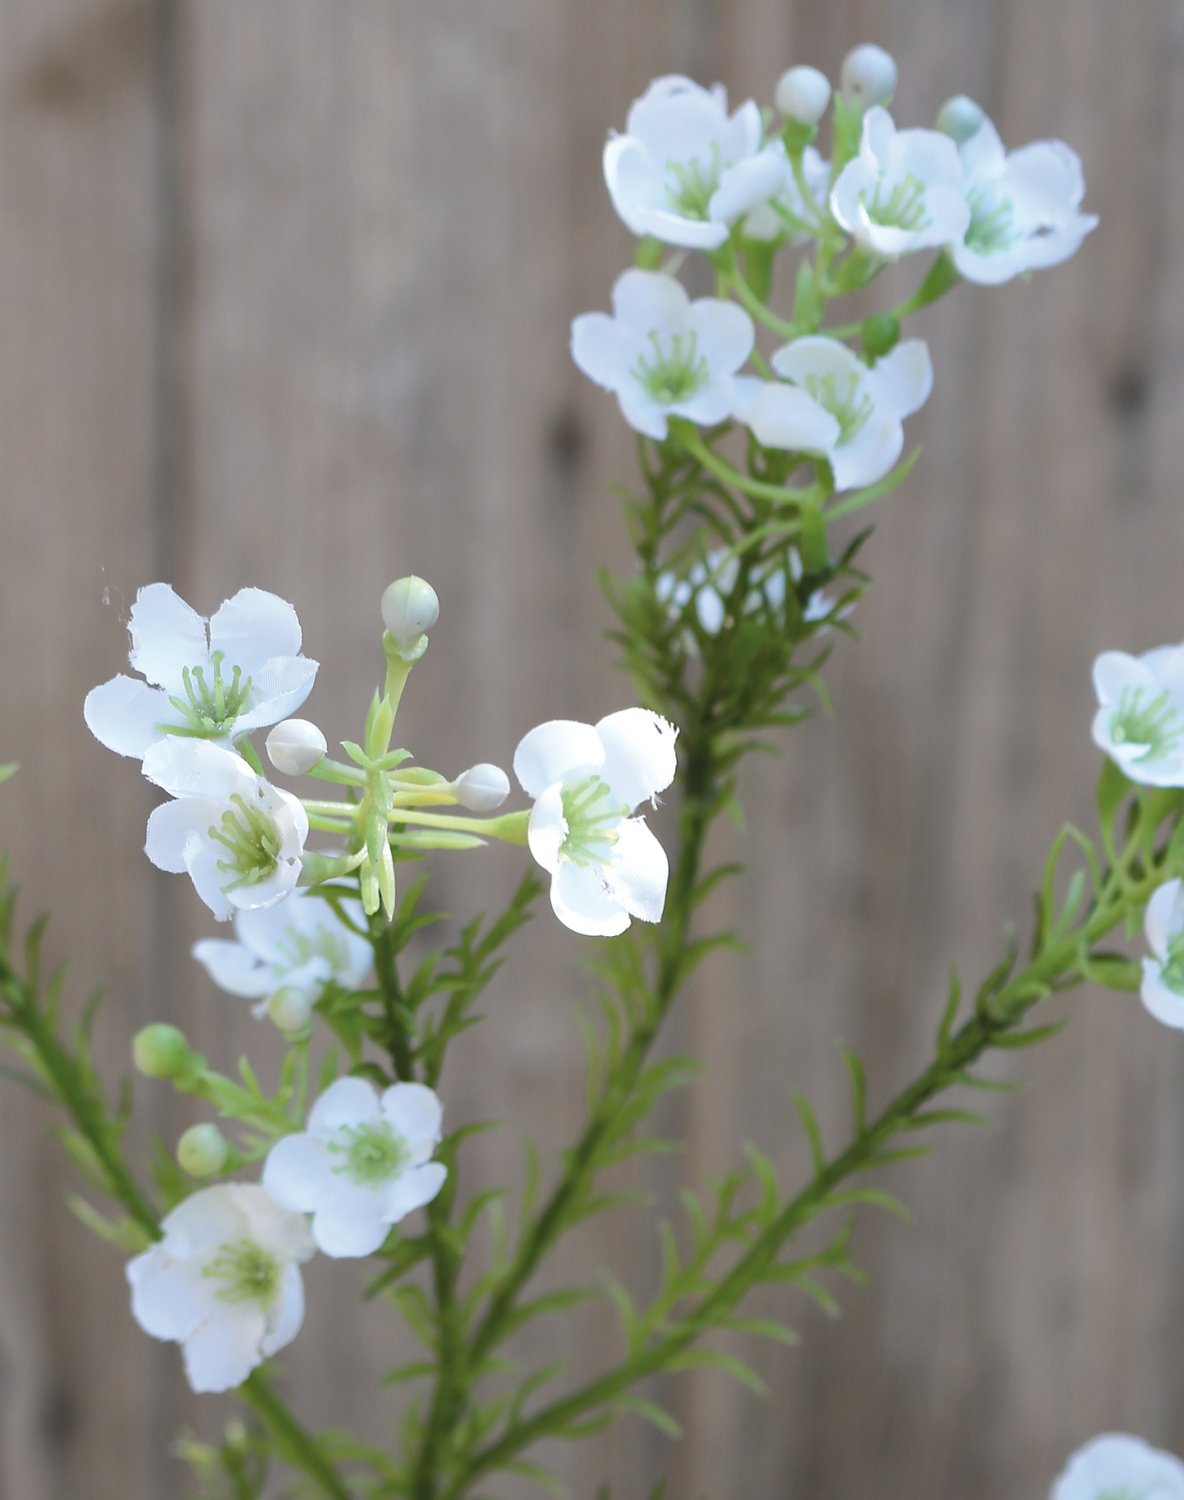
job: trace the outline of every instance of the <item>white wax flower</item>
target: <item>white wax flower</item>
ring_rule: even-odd
[[[369,972],[373,956],[369,943],[349,928],[329,903],[307,889],[297,888],[283,901],[270,907],[236,911],[234,921],[236,940],[204,939],[193,945],[193,956],[205,967],[213,982],[228,993],[257,1001],[251,1012],[258,1018],[267,1013],[272,998],[281,993],[287,998],[288,1014],[301,1014],[300,1001],[307,1001],[309,1009],[331,983],[350,990],[357,988]],[[360,903],[353,900],[342,904],[356,924],[365,925]]]
[[[890,261],[904,254],[962,241],[970,224],[971,210],[964,193],[964,168],[954,141],[940,131],[917,129],[898,131],[889,112],[874,106],[863,119],[860,153],[842,169],[831,194],[831,209],[836,221],[867,249]]]
[[[226,920],[235,908],[248,909],[271,906],[283,899],[296,886],[309,825],[304,807],[296,797],[269,784],[233,752],[202,740],[166,739],[151,746],[144,757],[144,775],[176,799],[154,809],[148,820],[145,852],[160,870],[189,874],[200,897],[219,920]]]
[[[1153,1448],[1143,1440],[1127,1434],[1114,1433],[1097,1436],[1075,1453],[1052,1487],[1049,1500],[1184,1500],[1184,1465],[1173,1455]]]
[[[751,353],[756,338],[750,316],[729,300],[706,298],[691,302],[679,281],[661,273],[632,269],[619,276],[613,288],[613,316],[596,312],[578,316],[572,324],[572,352],[576,365],[597,384],[616,393],[623,416],[637,430],[660,441],[667,436],[669,415],[681,416],[700,424],[712,424],[728,418],[735,403],[735,374]]]
[[[824,335],[810,335],[784,346],[771,357],[771,367],[791,385],[746,378],[740,384],[736,415],[750,427],[758,442],[767,447],[818,455],[829,459],[838,491],[871,485],[885,476],[899,459],[904,445],[903,419],[923,407],[932,389],[933,373],[927,346],[922,340],[906,340],[869,367],[844,343]]]
[[[767,242],[787,235],[793,244],[809,238],[816,214],[805,201],[792,171],[782,143],[778,142],[776,148],[785,159],[781,183],[767,201],[756,207],[746,216],[743,231],[746,238]],[[802,174],[816,210],[826,215],[830,176],[830,165],[813,145],[805,147],[802,156]]]
[[[350,1077],[338,1079],[320,1096],[309,1115],[307,1131],[283,1138],[270,1150],[262,1177],[266,1189],[286,1208],[312,1214],[311,1234],[319,1250],[335,1259],[370,1256],[382,1245],[393,1225],[437,1196],[447,1176],[446,1167],[430,1159],[441,1138],[442,1106],[433,1090],[418,1083],[398,1083],[379,1094],[366,1080]]]
[[[231,743],[256,729],[282,720],[302,705],[312,688],[319,664],[300,655],[301,631],[295,610],[286,601],[257,588],[245,588],[223,603],[207,623],[164,582],[140,588],[130,614],[130,663],[147,681],[121,674],[91,691],[84,702],[84,720],[99,741],[117,753],[142,759],[150,746],[167,737],[188,737]]]
[[[730,225],[766,199],[781,181],[782,165],[773,149],[763,145],[760,107],[751,99],[729,117],[725,90],[720,87],[708,90],[681,75],[656,79],[630,110],[624,135],[612,135],[604,150],[604,175],[615,210],[634,233],[688,248],[715,249],[727,239]]]
[[[1037,141],[1008,154],[992,121],[984,118],[978,130],[959,146],[965,175],[963,191],[971,214],[965,234],[953,243],[953,258],[958,271],[967,280],[982,284],[1000,284],[1031,270],[1056,265],[1072,256],[1099,221],[1096,216],[1079,212],[1085,189],[1081,159],[1063,141]]]
[[[163,1238],[128,1264],[126,1272],[131,1288],[133,1317],[150,1337],[182,1344],[186,1376],[195,1392],[223,1392],[239,1386],[258,1365],[290,1343],[303,1322],[304,1298],[299,1266],[314,1253],[304,1216],[284,1210],[261,1186],[232,1183],[199,1190],[167,1215],[162,1224]]]
[[[1102,652],[1093,665],[1093,682],[1100,705],[1092,724],[1093,741],[1114,760],[1128,779],[1142,784],[1169,787],[1184,786],[1184,644],[1154,649],[1137,657],[1116,651]]]
[[[1143,959],[1142,968],[1141,998],[1148,1011],[1160,1022],[1175,1029],[1184,1029],[1184,884],[1178,878],[1160,886],[1148,901],[1145,917],[1145,936],[1152,955]]]
[[[551,902],[557,917],[572,930],[585,935],[615,936],[628,928],[631,917],[656,923],[663,912],[668,874],[666,853],[642,818],[631,816],[635,808],[669,786],[676,772],[675,727],[649,710],[633,708],[611,714],[594,725],[572,721],[550,721],[528,732],[518,745],[512,766],[524,790],[535,800],[528,824],[528,843],[535,860],[552,875]]]

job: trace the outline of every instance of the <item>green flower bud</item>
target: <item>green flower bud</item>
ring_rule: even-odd
[[[215,1175],[222,1171],[226,1165],[230,1154],[229,1144],[216,1125],[208,1122],[194,1126],[185,1131],[178,1143],[176,1153],[179,1165],[193,1177],[207,1177]]]
[[[430,584],[417,576],[411,575],[394,581],[384,592],[381,605],[382,618],[394,653],[404,658],[413,659],[421,655],[426,647],[426,635],[434,626],[439,618],[440,608],[438,596]]]
[[[187,1040],[179,1028],[163,1023],[155,1023],[139,1031],[134,1038],[132,1048],[134,1064],[144,1076],[162,1079],[172,1079],[180,1076],[189,1063],[191,1054]]]
[[[937,129],[951,137],[958,145],[962,145],[976,134],[985,119],[984,111],[976,102],[964,95],[950,97],[940,108],[936,121]]]
[[[861,339],[864,350],[872,359],[877,359],[889,353],[898,343],[901,331],[899,320],[891,313],[881,313],[870,316],[863,324],[861,330]]]

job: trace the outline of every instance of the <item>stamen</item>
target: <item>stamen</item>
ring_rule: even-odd
[[[693,331],[687,334],[679,332],[669,336],[669,349],[663,350],[660,333],[655,330],[648,334],[654,357],[639,356],[630,372],[654,400],[669,405],[685,400],[709,382],[710,372],[707,359],[698,353],[697,336]]]
[[[1137,760],[1148,762],[1160,759],[1177,749],[1184,738],[1184,723],[1179,710],[1165,689],[1151,697],[1147,689],[1140,687],[1123,688],[1117,708],[1111,719],[1111,737],[1115,745],[1141,745],[1147,747]]]
[[[980,190],[970,195],[971,222],[964,240],[968,248],[980,254],[995,254],[1008,250],[1018,238],[1013,203],[1010,199],[1004,198],[992,202],[989,194]]]
[[[682,217],[703,221],[710,218],[710,200],[718,188],[722,174],[719,144],[712,142],[710,161],[705,164],[696,156],[685,162],[670,160],[666,161],[666,196],[669,207]]]
[[[616,829],[619,823],[630,816],[630,808],[612,804],[610,789],[599,777],[593,776],[585,781],[565,790],[562,797],[564,818],[567,825],[567,833],[560,851],[563,858],[580,867],[603,863],[610,857],[617,838]]]
[[[410,1154],[406,1143],[388,1121],[380,1120],[343,1128],[341,1133],[347,1137],[346,1141],[329,1141],[328,1151],[344,1156],[342,1163],[332,1168],[334,1172],[346,1176],[357,1186],[377,1187],[399,1176],[409,1161]]]
[[[230,809],[224,812],[219,825],[211,826],[207,832],[210,839],[224,847],[231,858],[217,863],[218,870],[238,877],[222,889],[229,891],[258,883],[270,876],[275,867],[280,847],[280,838],[270,818],[257,807],[252,807],[241,794],[235,793],[229,798],[237,811]]]
[[[842,376],[832,372],[825,375],[811,374],[806,377],[805,387],[809,394],[835,418],[840,428],[840,444],[849,440],[867,423],[874,411],[874,401],[864,389],[858,373],[852,373]]]
[[[275,1258],[252,1241],[245,1239],[222,1245],[203,1271],[204,1277],[224,1283],[217,1293],[218,1299],[233,1305],[246,1302],[257,1302],[264,1308],[270,1306],[278,1294],[280,1282],[279,1265]]]
[[[203,738],[222,738],[233,729],[234,722],[247,708],[253,679],[244,677],[240,666],[234,665],[229,682],[224,679],[222,668],[225,654],[216,650],[210,657],[209,667],[213,674],[211,683],[206,682],[206,668],[202,666],[187,667],[182,670],[184,697],[170,694],[169,703],[186,722],[181,726],[165,724],[157,726],[164,733]]]
[[[915,233],[929,227],[932,222],[926,209],[924,184],[911,172],[889,189],[882,179],[878,182],[870,200],[864,195],[863,202],[871,219],[879,226],[897,228]]]

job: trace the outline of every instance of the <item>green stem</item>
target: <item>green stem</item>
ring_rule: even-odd
[[[323,1493],[335,1500],[352,1500],[351,1491],[313,1437],[304,1431],[272,1387],[261,1370],[256,1370],[236,1392],[239,1398],[253,1410],[269,1433],[278,1454],[317,1483]]]
[[[779,503],[802,505],[817,504],[823,497],[823,491],[816,486],[799,489],[776,485],[753,479],[740,473],[707,446],[690,423],[680,421],[672,425],[676,441],[704,467],[726,484],[750,496]]]
[[[374,953],[375,971],[387,1023],[387,1033],[382,1041],[390,1054],[398,1079],[406,1082],[414,1080],[413,1040],[401,1011],[405,1008],[405,1000],[397,969],[397,953],[392,929],[379,912],[369,916],[369,936]]]

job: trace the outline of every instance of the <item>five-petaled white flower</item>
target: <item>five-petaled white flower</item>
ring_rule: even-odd
[[[661,919],[669,871],[665,852],[642,818],[631,816],[635,808],[669,786],[676,772],[675,727],[649,710],[631,708],[608,715],[595,725],[571,721],[550,721],[528,732],[517,746],[513,766],[522,788],[535,800],[528,823],[528,843],[535,860],[552,875],[551,900],[555,913],[568,928],[581,934],[611,936],[625,931],[632,917],[653,923]]]
[[[1049,1500],[1184,1500],[1184,1465],[1173,1455],[1153,1448],[1141,1439],[1127,1434],[1114,1433],[1097,1436],[1074,1454],[1052,1488]]]
[[[163,1238],[127,1265],[134,1319],[153,1338],[181,1343],[188,1382],[196,1392],[222,1392],[239,1386],[258,1365],[292,1341],[304,1320],[304,1296],[299,1266],[315,1252],[305,1217],[282,1208],[262,1186],[232,1183],[199,1190],[170,1212],[162,1223]]]
[[[435,1092],[420,1083],[397,1083],[379,1095],[373,1086],[358,1077],[337,1079],[319,1098],[310,1113],[307,1131],[285,1137],[272,1148],[264,1168],[263,1185],[285,1207],[312,1215],[312,1239],[325,1254],[339,1259],[373,1255],[399,1220],[438,1196],[448,1170],[430,1158],[441,1137],[442,1106]]]
[[[933,370],[927,346],[923,340],[906,340],[870,367],[842,342],[821,334],[797,339],[772,355],[771,365],[790,385],[743,376],[737,383],[738,397],[735,412],[763,446],[824,456],[831,463],[836,491],[871,485],[886,475],[899,458],[904,446],[903,420],[925,404],[932,388]]]
[[[167,585],[158,582],[140,589],[130,614],[130,663],[147,681],[121,674],[89,692],[83,706],[87,726],[104,745],[118,753],[142,759],[150,746],[168,736],[190,737],[232,743],[255,729],[283,720],[304,702],[312,688],[319,664],[300,655],[301,632],[296,612],[288,602],[257,588],[244,588],[221,606],[207,623]]]
[[[977,131],[959,147],[965,173],[964,192],[971,213],[965,236],[954,243],[952,253],[957,270],[967,280],[982,284],[1000,284],[1030,270],[1056,265],[1071,257],[1098,223],[1097,217],[1079,212],[1085,188],[1080,157],[1062,141],[1039,141],[1007,153],[993,123],[985,117]]]
[[[867,249],[886,259],[963,240],[970,222],[971,210],[963,188],[964,171],[955,142],[941,132],[922,129],[897,130],[890,114],[877,105],[864,116],[860,153],[842,169],[831,193],[831,207],[835,220]]]
[[[192,954],[205,967],[215,984],[229,993],[257,1001],[252,1013],[262,1017],[276,994],[311,1006],[330,983],[354,990],[369,972],[373,957],[369,942],[347,926],[327,901],[299,887],[283,902],[269,907],[235,912],[235,941],[205,938],[194,945]],[[360,902],[345,902],[345,911],[358,924],[364,923]]]
[[[263,780],[234,752],[201,740],[167,739],[148,748],[143,765],[145,776],[176,799],[154,809],[148,820],[145,853],[158,868],[174,873],[189,873],[200,897],[220,921],[229,917],[233,909],[270,907],[285,897],[296,885],[309,826],[307,814],[299,799]]]
[[[1103,652],[1093,664],[1093,682],[1100,705],[1092,724],[1093,741],[1114,760],[1128,779],[1142,784],[1170,787],[1184,786],[1184,644],[1157,648],[1138,657],[1115,651]]]
[[[751,99],[729,117],[725,92],[720,85],[710,91],[682,76],[670,76],[654,80],[645,94],[630,107],[625,134],[611,136],[604,151],[604,175],[615,210],[634,233],[688,248],[715,249],[727,239],[730,225],[771,196],[783,183],[784,159],[773,146],[762,146],[761,109]]]
[[[1145,1007],[1160,1022],[1175,1029],[1184,1029],[1184,882],[1174,879],[1157,888],[1148,903],[1145,916],[1145,936],[1152,955],[1142,960],[1141,998]]]
[[[749,314],[729,300],[706,298],[691,302],[678,280],[660,273],[631,269],[619,276],[613,288],[613,316],[597,312],[577,316],[572,325],[572,352],[576,365],[597,384],[616,393],[624,417],[637,430],[660,441],[666,437],[669,415],[681,416],[701,424],[712,424],[728,418],[736,402],[735,374],[751,353],[756,338]]]

